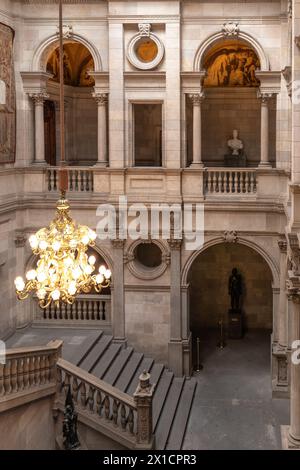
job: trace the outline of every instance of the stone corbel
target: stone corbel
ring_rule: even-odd
[[[294,280],[295,283],[295,281],[300,275],[300,250],[298,237],[296,233],[290,233],[287,235],[288,239],[288,258],[289,268],[288,272],[289,278]]]
[[[26,243],[27,239],[26,235],[22,232],[17,232],[15,235],[15,240],[14,238],[15,246],[18,247],[24,247]]]
[[[295,37],[295,42],[296,46],[300,49],[300,35],[296,36]]]
[[[223,238],[224,242],[229,243],[237,243],[238,239],[238,236],[236,231],[232,230],[233,231],[225,231],[223,234]]]
[[[63,27],[63,38],[67,39],[73,36],[73,27],[72,25],[64,24]],[[57,27],[57,29],[56,34],[59,35],[59,27]]]
[[[286,82],[286,85],[289,97],[291,97],[292,93],[292,70],[291,66],[287,66],[282,70],[282,74]]]

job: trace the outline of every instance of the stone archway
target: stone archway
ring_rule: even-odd
[[[244,329],[249,332],[256,330],[262,334],[266,334],[265,338],[269,339],[273,326],[273,304],[276,309],[278,290],[277,286],[278,280],[276,267],[269,262],[264,255],[248,245],[236,243],[229,244],[220,242],[206,246],[200,253],[195,253],[186,265],[183,272],[185,284],[189,286],[188,304],[189,318],[189,327],[194,341],[197,336],[201,340],[211,337],[216,343],[218,336],[218,327],[220,319],[222,318],[226,329],[228,325],[228,310],[230,306],[230,298],[228,294],[228,281],[232,268],[236,267],[242,275],[243,281],[243,288],[242,305]]]

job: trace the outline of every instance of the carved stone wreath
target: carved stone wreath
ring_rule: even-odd
[[[154,34],[150,30],[152,25],[148,24],[139,24],[139,33],[134,36],[130,41],[128,45],[127,52],[127,58],[132,65],[138,69],[143,70],[149,70],[153,69],[159,65],[163,58],[164,54],[164,46],[161,40]],[[136,50],[138,43],[146,37],[150,39],[155,44],[157,48],[157,53],[155,57],[151,61],[147,62],[142,61],[138,56]]]
[[[161,276],[165,271],[170,262],[170,254],[168,248],[165,244],[158,240],[139,240],[141,239],[135,241],[129,246],[124,255],[124,261],[127,266],[129,270],[136,278],[144,280],[150,280],[155,279]],[[162,254],[161,259],[161,264],[158,266],[152,268],[145,266],[140,262],[136,258],[136,250],[137,246],[144,243],[155,244],[160,250]]]

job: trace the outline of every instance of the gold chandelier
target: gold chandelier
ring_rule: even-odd
[[[15,279],[16,295],[21,300],[26,299],[30,293],[36,294],[41,308],[47,308],[53,301],[58,308],[61,303],[72,304],[75,300],[76,295],[83,293],[89,293],[93,288],[98,292],[110,285],[111,272],[104,265],[100,266],[98,273],[94,274],[96,259],[93,255],[88,257],[87,253],[88,247],[95,246],[96,233],[87,226],[77,225],[69,215],[69,204],[65,197],[65,193],[68,187],[68,174],[65,166],[64,105],[63,49],[62,0],[59,0],[59,50],[60,100],[60,155],[59,188],[61,192],[61,197],[58,201],[56,215],[48,228],[43,228],[29,238],[30,243],[33,253],[39,257],[36,268],[29,270],[26,274],[26,282],[20,275]]]
[[[75,301],[75,296],[81,293],[89,293],[93,288],[98,292],[110,285],[111,272],[102,264],[96,274],[92,274],[95,270],[96,257],[92,255],[88,257],[87,248],[95,245],[96,233],[87,226],[79,225],[70,217],[68,201],[62,196],[57,205],[56,215],[48,228],[43,228],[29,238],[30,245],[34,254],[39,256],[36,269],[29,270],[26,274],[26,282],[20,276],[15,279],[16,292],[19,299],[23,300],[32,292],[36,294],[41,308],[47,308],[52,301],[59,307],[60,302],[71,304]]]

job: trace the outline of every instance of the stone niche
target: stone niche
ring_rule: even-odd
[[[263,258],[253,250],[243,245],[233,244],[222,244],[211,247],[197,257],[192,266],[189,274],[190,292],[190,309],[191,329],[194,334],[201,334],[202,330],[216,328],[221,317],[227,322],[227,313],[230,306],[230,298],[228,294],[228,281],[232,268],[236,267],[243,277],[243,290],[242,309],[244,316],[244,326],[249,329],[263,329],[268,330],[272,328],[272,275],[270,270]]]
[[[15,134],[16,126],[16,109],[15,82],[13,56],[13,40],[14,34],[12,29],[4,24],[0,23],[0,48],[1,52],[0,63],[0,163],[12,163],[15,159],[15,152],[16,138]]]

